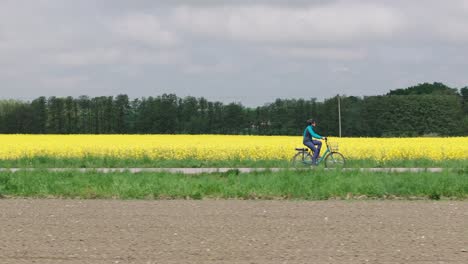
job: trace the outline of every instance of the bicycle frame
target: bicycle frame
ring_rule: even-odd
[[[324,162],[324,160],[329,153],[331,153],[330,149],[328,145],[328,140],[325,140],[326,148],[326,150],[325,151],[317,161],[317,164],[320,164],[323,160]],[[311,157],[313,154],[313,152],[308,148],[307,152],[310,153]],[[302,156],[302,160],[304,160],[304,156],[306,152],[304,152],[306,151],[302,152],[303,158]],[[302,162],[306,163],[305,161]]]
[[[318,165],[319,164],[325,159],[328,154],[329,153],[331,152],[328,146],[328,143],[327,146],[326,150],[322,155],[317,161]]]
[[[333,168],[344,167],[345,162],[345,158],[342,154],[338,152],[338,144],[334,145],[330,143],[325,138],[325,145],[326,147],[321,156],[317,159],[315,164],[312,163],[313,151],[309,148],[296,148],[296,153],[292,159],[292,164],[295,166],[302,163],[304,165],[310,166],[311,165],[318,165],[325,162],[325,167],[329,168]]]

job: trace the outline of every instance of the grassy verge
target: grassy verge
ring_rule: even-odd
[[[227,173],[204,174],[195,176],[161,173],[143,173],[139,174],[121,173],[99,174],[100,173],[52,172],[38,171],[32,172],[0,173],[0,194],[7,197],[46,197],[79,198],[156,199],[201,199],[205,198],[238,199],[292,199],[323,200],[335,198],[340,198],[344,199],[352,197],[371,198],[388,198],[393,196],[405,198],[419,197],[423,198],[438,199],[445,197],[464,199],[468,199],[468,174],[466,170],[454,171],[445,171],[441,173],[366,173],[354,171],[345,172],[316,170],[312,171],[282,171],[277,173],[267,172],[260,172],[248,174],[240,174],[235,170]]]
[[[152,167],[160,167],[164,168],[173,167],[187,167],[191,168],[208,167],[231,167],[235,168],[244,167],[263,167],[267,168],[278,167],[286,168],[290,166],[290,161],[286,160],[223,160],[215,161],[190,159],[188,160],[155,160],[143,157],[138,159],[131,158],[97,157],[90,156],[82,158],[66,158],[44,157],[23,158],[10,160],[0,160],[0,167],[7,168],[49,168],[53,167],[58,168],[96,168],[100,167],[115,168]],[[460,168],[468,168],[468,159],[460,160],[456,160],[436,161],[424,159],[418,159],[414,160],[393,160],[387,161],[365,160],[347,160],[347,167],[361,168],[378,167],[425,167]]]

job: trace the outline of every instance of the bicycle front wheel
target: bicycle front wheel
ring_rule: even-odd
[[[309,166],[312,164],[312,159],[311,155],[307,152],[305,153],[299,152],[295,154],[291,161],[291,163],[292,167],[297,168],[299,168]]]
[[[330,152],[325,158],[325,167],[328,168],[342,168],[345,166],[345,162],[346,162],[344,157],[341,153],[337,152]]]

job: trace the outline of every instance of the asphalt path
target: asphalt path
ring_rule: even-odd
[[[241,173],[246,173],[267,171],[276,172],[287,170],[294,170],[296,169],[278,168],[0,168],[0,172],[36,171],[63,172],[71,171],[84,173],[91,172],[107,173],[122,172],[137,173],[150,172],[157,173],[161,172],[172,173],[191,174],[214,173],[225,173],[231,171],[237,171]],[[410,172],[414,173],[425,172],[439,173],[449,169],[439,168],[345,168],[341,170],[350,171],[375,172],[402,173],[405,172]]]

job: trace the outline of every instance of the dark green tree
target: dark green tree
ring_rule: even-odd
[[[115,133],[122,134],[129,133],[130,131],[129,127],[130,127],[128,118],[130,114],[130,104],[129,99],[127,95],[123,95],[121,94],[116,97],[113,103],[113,108],[112,112],[113,120],[112,122],[113,126],[113,130]]]
[[[62,98],[58,98],[54,96],[51,96],[47,101],[48,117],[47,128],[47,132],[51,134],[59,134],[66,133],[65,129],[64,106],[64,99]]]
[[[31,110],[33,114],[32,117],[32,128],[31,133],[38,134],[45,134],[47,130],[47,121],[48,117],[47,112],[47,101],[45,97],[39,97],[31,102]]]
[[[400,89],[392,90],[386,95],[421,95],[425,94],[444,95],[458,95],[458,93],[457,89],[453,88],[451,88],[442,83],[436,82],[435,82],[431,84],[429,83],[425,83],[403,89]]]

